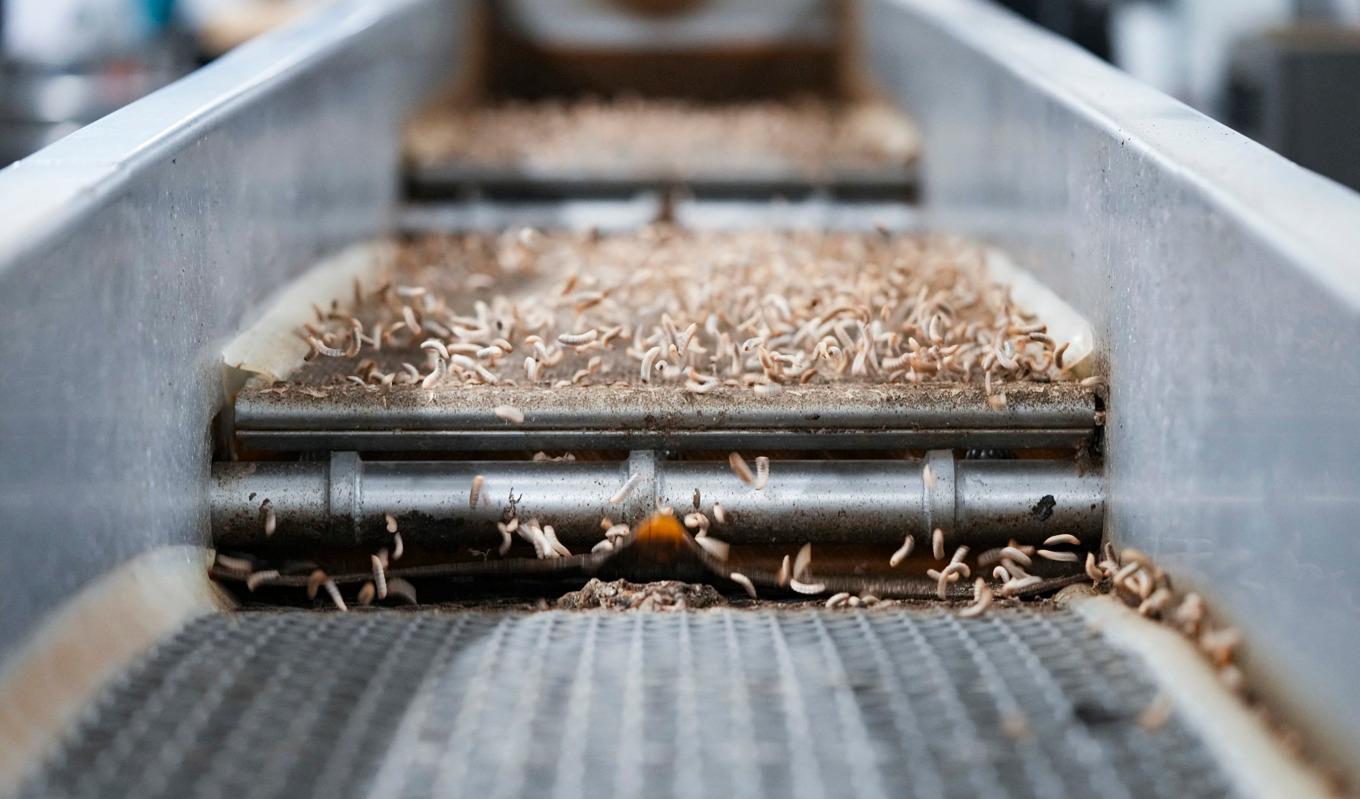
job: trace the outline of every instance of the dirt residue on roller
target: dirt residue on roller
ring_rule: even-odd
[[[723,596],[712,586],[669,580],[639,584],[620,579],[608,583],[593,577],[581,590],[566,593],[556,601],[556,608],[573,610],[588,609],[623,610],[680,610],[712,607],[728,604]]]

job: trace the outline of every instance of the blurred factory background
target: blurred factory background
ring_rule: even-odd
[[[1076,42],[1159,89],[1232,126],[1303,165],[1353,187],[1360,187],[1360,32],[1360,0],[1000,0],[1012,10]],[[325,0],[4,0],[2,78],[0,82],[0,164],[15,160],[173,79],[258,32],[288,20]]]

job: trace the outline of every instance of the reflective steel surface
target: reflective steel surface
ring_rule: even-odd
[[[281,282],[336,246],[386,230],[395,218],[399,123],[433,81],[448,72],[458,24],[458,4],[406,0],[390,2],[347,0],[300,24],[256,40],[187,78],[138,101],[0,173],[0,459],[0,582],[7,586],[0,607],[0,659],[16,647],[48,611],[107,568],[160,544],[208,542],[209,424],[222,399],[220,350]]]
[[[1257,674],[1278,677],[1275,689],[1314,725],[1330,726],[1330,743],[1353,764],[1360,727],[1360,696],[1346,663],[1360,661],[1360,535],[1360,288],[1360,196],[1296,166],[1063,42],[979,1],[877,0],[867,4],[863,32],[876,78],[916,115],[924,133],[923,213],[930,225],[980,235],[1002,245],[1093,320],[1111,385],[1105,466],[1110,495],[1107,524],[1118,544],[1146,549],[1181,582],[1207,594],[1246,634],[1248,663]]]

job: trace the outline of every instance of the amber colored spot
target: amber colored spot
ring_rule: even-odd
[[[636,543],[651,545],[668,545],[673,547],[682,545],[687,537],[681,522],[672,515],[658,514],[651,516],[640,525],[636,533]]]

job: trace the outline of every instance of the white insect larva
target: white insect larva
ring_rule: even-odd
[[[371,562],[374,580],[377,590],[377,597],[380,599],[385,599],[387,594],[387,585],[384,565],[382,559],[377,555],[371,555]]]
[[[444,360],[448,360],[450,356],[449,350],[443,341],[434,338],[430,338],[420,343],[420,348],[424,350],[438,353]]]
[[[328,357],[337,358],[346,357],[346,352],[340,349],[328,346],[315,337],[308,337],[308,342],[315,352],[319,353]]]
[[[619,505],[623,504],[628,496],[641,480],[642,476],[639,474],[632,474],[625,482],[615,494],[610,498],[609,503],[613,505]]]
[[[770,461],[768,457],[759,455],[756,459],[756,474],[753,488],[758,491],[762,491],[768,483],[770,471]]]
[[[484,475],[478,474],[474,476],[471,484],[469,496],[469,508],[476,509],[485,480]]]
[[[835,609],[844,606],[850,598],[851,595],[847,592],[840,592],[831,596],[825,603],[825,607],[829,609]]]
[[[251,561],[243,558],[237,558],[219,553],[215,555],[215,564],[219,567],[230,571],[247,574],[251,573],[253,569]]]
[[[1063,357],[1071,342],[1065,342],[1056,349],[1054,359],[1054,363],[1059,370],[1063,370],[1065,367],[1063,361]]]
[[[1133,589],[1140,600],[1146,600],[1153,591],[1154,582],[1150,574],[1145,570],[1136,573],[1127,581]]]
[[[806,595],[814,595],[824,593],[827,586],[823,583],[814,583],[804,582],[794,578],[790,578],[787,586],[798,593]]]
[[[935,560],[945,560],[945,552],[944,533],[941,528],[935,528],[932,533],[932,554]]]
[[[693,512],[686,515],[683,520],[685,527],[692,529],[698,529],[698,536],[702,537],[707,534],[710,524],[708,517],[700,512]]]
[[[1096,376],[1090,376],[1079,381],[1079,385],[1083,387],[1096,387],[1103,384],[1103,378]]]
[[[968,577],[970,573],[968,568],[965,564],[957,563],[951,563],[938,573],[937,582],[937,595],[942,600],[947,599],[947,586],[951,583],[957,582],[960,578],[964,578]]]
[[[714,502],[712,508],[714,518],[717,523],[722,524],[726,522],[726,515],[723,507],[719,502]]]
[[[1140,615],[1147,616],[1154,614],[1161,614],[1173,596],[1170,590],[1164,587],[1155,590],[1145,599],[1140,604],[1137,611]]]
[[[745,484],[750,485],[755,483],[756,478],[744,458],[738,452],[731,452],[728,457],[729,465],[733,473]]]
[[[1005,566],[998,565],[994,567],[992,572],[993,578],[1003,583],[1008,582],[1012,577],[1012,576]]]
[[[555,534],[555,528],[551,525],[544,525],[542,528],[543,535],[548,545],[556,555],[563,557],[571,557],[572,555],[569,549],[562,544]]]
[[[970,618],[981,616],[991,606],[993,595],[985,580],[979,577],[974,582],[974,603],[958,613],[961,617]]]
[[[630,527],[626,524],[617,524],[610,527],[605,533],[606,538],[615,539],[627,537],[630,533]]]
[[[442,382],[447,375],[447,369],[445,361],[441,358],[437,358],[435,362],[435,366],[431,373],[422,379],[421,386],[424,389],[430,389]]]
[[[338,586],[333,579],[327,578],[322,584],[336,608],[342,612],[346,612],[348,609],[344,601]]]
[[[799,550],[794,559],[791,577],[797,579],[801,579],[806,576],[812,560],[812,543],[806,543]]]
[[[752,581],[745,575],[739,572],[729,572],[729,579],[741,586],[752,599],[758,598],[756,589]]]
[[[598,542],[593,546],[591,551],[592,553],[611,552],[614,550],[614,544],[610,539],[606,538]]]
[[[987,567],[999,562],[1002,558],[1003,552],[1003,548],[993,548],[982,551],[978,554],[976,561],[979,567]]]
[[[394,534],[398,532],[398,522],[392,513],[385,513],[385,519],[387,532]]]
[[[932,344],[939,345],[944,342],[944,337],[941,331],[943,320],[940,314],[936,313],[931,318],[927,327],[927,334]]]
[[[752,387],[755,394],[761,397],[771,397],[776,396],[782,393],[783,388],[780,384],[771,382],[757,382]]]
[[[922,468],[923,482],[925,486],[928,490],[935,490],[937,483],[937,479],[930,464],[926,463]]]
[[[1020,565],[1027,567],[1032,566],[1032,559],[1020,549],[1014,546],[1008,546],[1002,549],[1002,558],[1009,559]]]
[[[538,361],[531,356],[525,357],[525,370],[527,379],[531,382],[538,382],[540,370]]]
[[[395,561],[400,559],[404,553],[404,543],[401,534],[398,532],[393,534],[393,543],[392,560]]]
[[[1222,667],[1228,665],[1232,660],[1236,649],[1241,642],[1241,635],[1235,628],[1224,628],[1217,630],[1209,630],[1202,633],[1199,639],[1199,646],[1210,658],[1216,666]]]
[[[557,553],[548,541],[542,529],[535,519],[521,525],[518,529],[519,533],[534,546],[536,557],[540,559],[548,559],[557,557]]]
[[[662,350],[661,346],[652,346],[644,355],[641,360],[640,378],[643,383],[650,382],[651,373]]]
[[[1065,544],[1076,546],[1081,544],[1080,539],[1073,535],[1064,533],[1050,536],[1042,542],[1046,546]]]
[[[776,574],[776,584],[781,587],[786,586],[791,578],[791,561],[789,556],[785,555],[782,560],[781,565]]]
[[[607,530],[614,526],[613,522],[610,518],[606,516],[601,519],[599,525],[602,530]]]
[[[910,555],[914,548],[915,539],[913,535],[908,534],[905,538],[904,543],[891,556],[889,562],[890,567],[895,568],[901,564]]]
[[[1191,592],[1185,595],[1173,614],[1173,619],[1183,632],[1193,636],[1197,633],[1204,616],[1204,603],[1199,594]]]
[[[498,405],[494,410],[495,415],[499,418],[513,424],[522,424],[525,419],[524,414],[517,407],[506,405]]]
[[[265,498],[260,507],[260,513],[263,525],[263,531],[266,537],[271,536],[275,532],[277,524],[277,517],[271,500]]]
[[[1043,549],[1039,549],[1036,554],[1040,557],[1053,561],[1064,562],[1079,562],[1081,557],[1076,553]]]
[[[560,344],[571,346],[577,346],[586,344],[595,341],[598,336],[598,331],[594,328],[578,333],[566,333],[558,335],[557,340]]]
[[[309,576],[306,587],[306,595],[309,600],[315,599],[322,585],[329,579],[325,571],[318,568],[313,571]]]
[[[516,529],[501,522],[497,522],[497,528],[502,537],[502,541],[497,553],[502,557],[508,552],[512,545],[513,541],[511,533]],[[517,523],[517,519],[511,519],[512,523]]]
[[[408,581],[402,578],[391,578],[388,582],[388,596],[391,598],[397,598],[402,600],[408,604],[414,605],[418,604],[418,599],[415,587]]]
[[[1114,574],[1113,581],[1117,586],[1142,569],[1142,564],[1138,562],[1132,562],[1124,565]]]
[[[278,578],[280,575],[279,571],[271,569],[254,572],[247,577],[246,584],[249,591],[253,592],[261,585]]]
[[[1086,575],[1091,578],[1093,582],[1093,586],[1099,585],[1104,578],[1104,574],[1097,565],[1094,553],[1087,552],[1084,567]]]
[[[969,547],[965,545],[959,545],[953,554],[950,559],[950,564],[954,564],[961,563],[967,555],[969,551]]]
[[[1042,578],[1037,576],[1029,576],[1021,578],[1016,578],[1006,582],[1001,589],[1003,594],[1010,595],[1020,591],[1042,583]]]
[[[372,604],[376,594],[375,584],[371,581],[364,583],[359,592],[357,597],[357,601],[360,606],[368,606]]]
[[[704,550],[709,554],[718,559],[724,561],[728,558],[730,547],[728,543],[715,539],[710,536],[694,537],[694,541]]]

